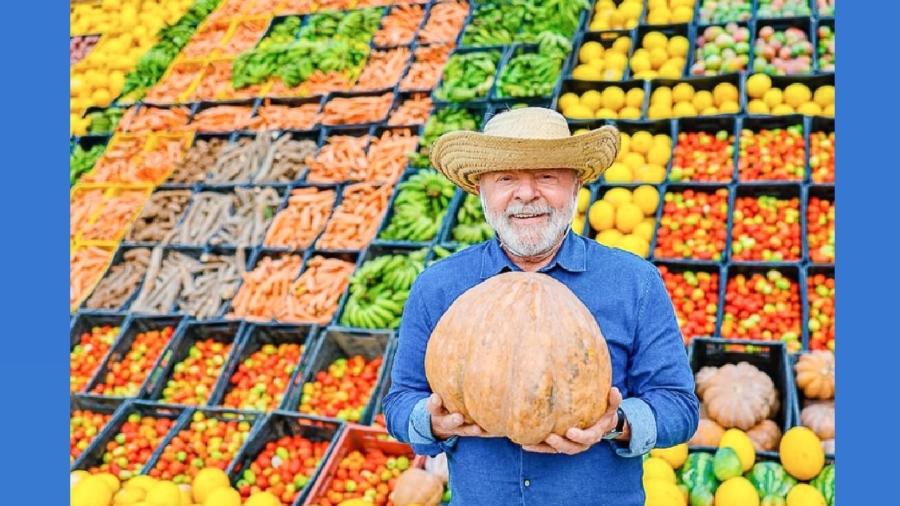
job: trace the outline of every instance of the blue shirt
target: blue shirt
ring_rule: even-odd
[[[424,359],[429,337],[441,316],[459,295],[489,277],[508,270],[520,270],[504,252],[496,238],[451,255],[427,268],[413,285],[403,315],[391,378],[392,384],[384,402],[387,429],[394,438],[411,444],[417,454],[432,455],[447,452],[453,505],[643,505],[642,459],[637,458],[655,447],[669,447],[689,440],[698,425],[699,403],[695,393],[693,378],[672,304],[656,266],[628,252],[606,247],[569,231],[554,259],[540,270],[567,285],[595,316],[610,351],[613,384],[623,393],[622,407],[632,431],[629,445],[605,440],[574,456],[528,452],[506,438],[461,437],[439,442],[433,435],[425,403],[431,392],[425,375]]]

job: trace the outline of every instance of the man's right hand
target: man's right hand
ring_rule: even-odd
[[[431,418],[431,427],[433,435],[440,440],[445,440],[453,436],[493,437],[485,432],[481,427],[476,424],[465,424],[463,416],[459,413],[449,413],[444,407],[440,395],[436,393],[432,393],[427,402],[426,406]]]

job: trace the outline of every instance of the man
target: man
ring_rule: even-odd
[[[668,447],[687,441],[695,432],[699,416],[699,402],[672,304],[656,267],[631,253],[605,247],[569,230],[580,185],[594,180],[614,161],[618,147],[618,131],[607,126],[579,136],[571,136],[565,119],[555,111],[539,108],[523,108],[496,115],[485,125],[484,133],[454,132],[444,135],[433,144],[431,159],[435,167],[466,191],[480,195],[487,221],[495,231],[495,239],[466,249],[434,264],[421,274],[413,286],[403,316],[392,374],[392,386],[384,402],[388,429],[395,438],[410,443],[418,454],[432,455],[447,452],[453,505],[644,505],[641,456],[654,447]],[[443,314],[460,294],[486,279],[507,270],[538,271],[553,277],[571,289],[594,315],[609,347],[614,387],[609,394],[610,407],[597,424],[584,430],[572,428],[563,436],[551,434],[541,445],[522,447],[505,438],[487,437],[477,425],[465,425],[460,414],[446,412],[438,395],[431,393],[423,365],[429,336]]]

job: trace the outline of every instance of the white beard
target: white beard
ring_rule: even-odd
[[[513,204],[504,211],[496,213],[491,212],[485,204],[484,194],[480,194],[481,203],[487,222],[494,230],[503,245],[513,254],[520,257],[532,257],[539,256],[548,252],[560,242],[570,226],[573,218],[576,204],[576,195],[571,199],[563,209],[556,209],[548,205],[520,204]],[[511,216],[520,213],[535,214],[548,213],[549,221],[544,225],[516,225],[511,222]]]

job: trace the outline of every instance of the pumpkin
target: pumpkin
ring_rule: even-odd
[[[783,504],[784,499],[792,487],[797,483],[796,480],[786,473],[782,466],[775,462],[760,462],[755,464],[746,476],[763,499],[763,504],[768,498],[770,504],[778,504],[779,500]]]
[[[694,435],[690,440],[688,444],[692,446],[718,446],[720,440],[725,430],[718,424],[712,420],[700,418],[697,430]]]
[[[710,491],[714,491],[718,485],[718,481],[715,476],[713,465],[714,458],[711,454],[703,452],[699,452],[689,454],[687,459],[680,470],[680,481],[693,491],[704,488]]]
[[[824,465],[825,457],[821,442],[813,431],[806,427],[798,426],[790,429],[783,436],[779,446],[780,460],[785,470],[794,477],[802,481],[810,480],[819,474]]]
[[[727,364],[719,368],[715,375],[708,379],[709,384],[704,390],[703,399],[711,418],[725,428],[737,428],[748,430],[763,420],[771,416],[773,408],[777,414],[778,397],[774,384],[769,376],[747,362],[743,362],[736,364]]]
[[[833,464],[828,464],[823,469],[810,483],[810,485],[817,489],[824,497],[829,506],[832,506],[834,502],[835,482],[835,469]]]
[[[389,499],[396,506],[409,506],[413,505],[428,506],[435,506],[440,503],[443,492],[443,483],[438,477],[418,468],[410,468],[401,473],[397,480],[394,489],[391,493]]]
[[[711,385],[710,379],[718,372],[718,367],[706,366],[700,369],[695,375],[695,384],[697,395],[702,397],[707,387]]]
[[[808,427],[813,430],[819,438],[825,440],[835,438],[835,410],[833,402],[819,402],[810,404],[801,411],[801,425]]]
[[[551,432],[562,436],[570,427],[586,428],[595,424],[606,411],[612,376],[609,352],[596,320],[588,309],[565,285],[543,273],[507,272],[490,278],[461,294],[438,321],[427,346],[425,360],[426,375],[431,389],[440,395],[447,410],[460,413],[467,423],[476,423],[490,435],[505,436],[521,446],[541,443]]]
[[[835,440],[833,439],[822,440],[822,445],[823,451],[827,454],[835,454]]]
[[[774,421],[768,419],[761,422],[746,432],[749,438],[750,438],[756,451],[766,451],[764,452],[774,451],[777,447],[782,435],[780,428]]]
[[[827,400],[834,398],[835,384],[834,355],[831,351],[818,350],[801,355],[795,367],[797,385],[807,398]]]

